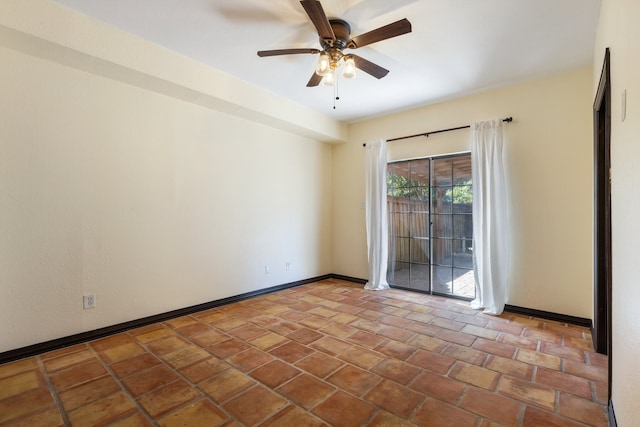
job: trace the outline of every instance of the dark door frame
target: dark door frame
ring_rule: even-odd
[[[610,66],[610,53],[608,47],[605,52],[605,56],[599,84],[594,103],[594,273],[594,321],[592,333],[595,350],[599,353],[609,355],[609,371],[611,375],[611,315],[612,275],[611,224],[611,162],[610,157],[611,137],[611,89]],[[611,387],[609,380],[609,396]]]

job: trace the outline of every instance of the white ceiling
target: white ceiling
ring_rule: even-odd
[[[586,66],[592,62],[593,48],[601,0],[320,0],[327,16],[346,19],[352,27],[351,35],[355,36],[406,17],[413,24],[411,33],[357,49],[357,54],[391,71],[387,76],[378,80],[360,71],[355,79],[339,81],[339,100],[333,110],[333,87],[305,87],[315,68],[318,55],[295,55],[260,58],[255,54],[259,50],[311,47],[319,48],[317,34],[298,0],[54,0],[60,3],[119,28],[235,76],[243,80],[343,121],[351,122],[388,113]]]

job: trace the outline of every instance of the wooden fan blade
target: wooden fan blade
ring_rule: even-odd
[[[354,61],[356,67],[361,70],[365,72],[378,79],[385,77],[390,71],[386,69],[359,56],[352,54]]]
[[[314,87],[319,85],[323,78],[324,77],[320,76],[314,72],[312,76],[307,84],[307,87]]]
[[[403,19],[355,37],[348,42],[347,47],[355,49],[364,46],[408,33],[412,31],[411,24],[406,18]]]
[[[335,36],[332,28],[320,2],[316,0],[301,0],[300,2],[316,29],[321,38],[327,40],[335,41]]]
[[[283,55],[298,54],[316,54],[320,53],[320,50],[311,48],[295,48],[293,49],[286,49],[272,50],[258,51],[257,54],[258,56],[263,57]]]

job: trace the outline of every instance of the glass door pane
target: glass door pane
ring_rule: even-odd
[[[387,175],[390,238],[390,252],[388,280],[394,286],[430,292],[430,220],[429,216],[430,200],[430,159],[413,160],[388,164]]]
[[[475,298],[475,286],[473,272],[472,249],[472,195],[471,162],[470,154],[433,159],[433,178],[431,196],[432,203],[433,277],[433,292],[448,295],[466,298]]]

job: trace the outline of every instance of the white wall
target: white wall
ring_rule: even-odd
[[[640,313],[637,302],[640,298],[640,264],[637,257],[640,252],[640,191],[638,187],[640,176],[640,77],[640,26],[640,3],[635,0],[603,0],[594,54],[594,84],[592,95],[594,99],[606,48],[610,47],[611,79],[611,126],[612,210],[612,254],[613,270],[612,333],[613,349],[612,400],[618,426],[640,426],[640,408],[636,399],[640,394],[640,375],[637,364],[637,359],[640,352]],[[622,92],[627,90],[626,119],[622,122]]]
[[[0,98],[0,312],[0,352],[72,334],[285,283],[330,273],[331,146],[123,83],[0,47],[2,94]],[[82,310],[82,294],[88,290],[96,293],[97,309]],[[293,263],[290,271],[285,271],[285,261]],[[268,276],[263,272],[266,264],[272,269]]]
[[[506,125],[509,139],[506,149],[507,174],[511,199],[512,270],[508,304],[587,318],[592,318],[592,93],[592,68],[587,67],[576,71],[358,123],[350,127],[349,143],[333,146],[333,217],[332,266],[335,273],[366,279],[366,241],[362,203],[364,199],[364,155],[363,142],[384,137],[389,138],[463,125],[479,120],[513,116],[514,122]],[[389,161],[470,150],[470,133],[468,129],[454,132],[390,143],[388,151]]]

